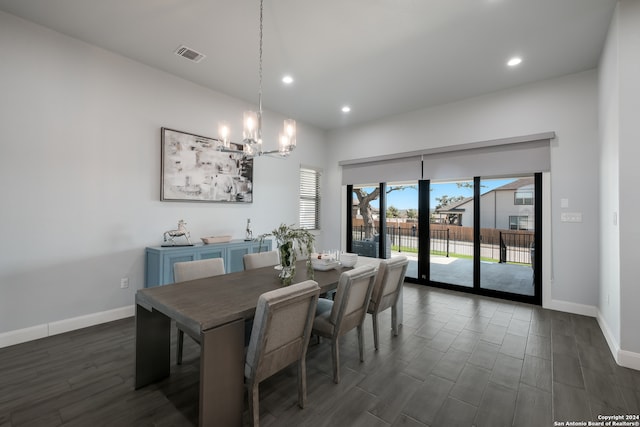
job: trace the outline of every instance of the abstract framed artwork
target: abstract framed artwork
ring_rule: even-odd
[[[231,148],[239,152],[224,152],[217,149],[220,142],[216,139],[201,136],[162,127],[161,132],[161,201],[218,202],[251,203],[253,199],[253,158],[245,156],[241,151],[242,145],[231,143]]]

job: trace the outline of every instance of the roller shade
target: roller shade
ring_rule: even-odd
[[[550,171],[550,140],[556,137],[554,132],[547,133],[444,147],[370,158],[344,161],[339,163],[342,167],[342,184],[375,184],[381,182],[392,182],[425,179],[437,180],[467,178],[478,176],[497,176]]]
[[[548,172],[550,168],[550,140],[540,140],[523,143],[487,147],[427,155],[423,157],[424,179],[438,180],[480,176],[495,176],[541,172]]]
[[[377,184],[381,182],[414,181],[421,179],[422,171],[421,156],[414,156],[412,157],[390,159],[346,165],[342,166],[342,181],[343,185],[354,184]]]

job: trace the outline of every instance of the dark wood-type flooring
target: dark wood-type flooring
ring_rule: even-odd
[[[370,315],[366,318],[365,339],[365,363],[358,363],[356,331],[350,332],[340,347],[342,381],[338,386],[332,382],[329,341],[311,345],[308,356],[308,406],[301,410],[296,406],[296,369],[290,368],[262,383],[260,404],[261,426],[479,426],[552,426],[554,421],[590,421],[602,414],[640,414],[640,372],[619,367],[615,363],[595,319],[542,309],[538,307],[407,284],[404,296],[404,324],[398,337],[391,337],[389,310],[381,317],[381,349],[374,352]],[[134,319],[130,318],[6,348],[0,350],[0,426],[197,426],[199,351],[197,344],[185,337],[185,360],[183,366],[176,366],[173,352],[170,379],[134,391]]]

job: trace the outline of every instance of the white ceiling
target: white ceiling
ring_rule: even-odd
[[[325,129],[332,129],[470,97],[525,83],[596,68],[615,4],[614,0],[264,0],[264,54],[263,107]],[[0,0],[0,9],[68,35],[115,52],[231,96],[257,103],[259,0]],[[175,49],[183,44],[206,55],[204,60],[196,64],[174,54]],[[514,69],[504,65],[512,55],[520,55],[524,62]],[[280,80],[285,73],[290,73],[296,81],[287,87]],[[352,107],[351,113],[345,115],[339,110],[345,103]]]

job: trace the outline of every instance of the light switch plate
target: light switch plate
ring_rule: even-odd
[[[582,213],[580,212],[562,212],[561,215],[561,222],[565,222],[580,223],[582,222]]]

